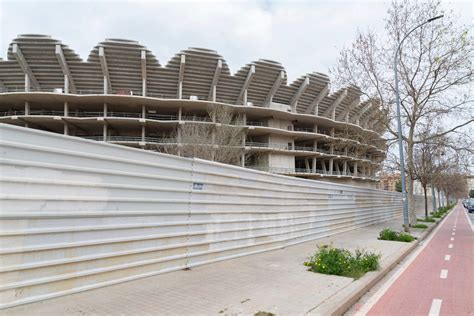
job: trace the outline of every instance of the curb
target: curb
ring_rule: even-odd
[[[434,223],[421,233],[417,240],[410,244],[407,249],[403,250],[401,254],[396,254],[389,257],[388,258],[394,257],[393,261],[388,259],[389,264],[385,267],[378,271],[369,272],[358,280],[353,282],[348,286],[333,296],[328,298],[326,301],[307,313],[309,315],[327,315],[336,316],[343,315],[348,310],[367,292],[386,275],[392,270],[416,248],[426,237],[430,235],[433,230],[446,218],[447,215]]]

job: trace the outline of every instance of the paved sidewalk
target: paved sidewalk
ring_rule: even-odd
[[[459,203],[442,224],[433,237],[423,250],[401,275],[395,281],[371,309],[367,315],[474,315],[474,275],[472,269],[474,265],[474,233],[471,226],[470,219],[466,216],[464,208]]]
[[[354,284],[352,279],[338,276],[330,276],[308,272],[303,263],[314,251],[319,243],[332,243],[336,247],[351,249],[362,248],[382,254],[382,268],[391,264],[413,245],[405,243],[377,240],[378,234],[383,228],[389,227],[397,229],[401,227],[402,218],[378,224],[279,250],[239,258],[197,267],[187,271],[178,271],[107,287],[4,310],[0,314],[5,315],[171,315],[226,315],[253,314],[259,311],[273,312],[278,315],[303,314],[314,311],[324,303],[328,302],[343,290]],[[421,230],[413,229],[413,235],[419,235]]]

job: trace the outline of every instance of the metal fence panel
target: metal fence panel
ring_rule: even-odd
[[[1,160],[0,237],[0,253],[2,260],[0,270],[0,308],[8,307],[212,262],[279,248],[391,219],[401,215],[401,199],[400,194],[377,190],[282,176],[196,159],[188,159],[13,126],[0,124]]]

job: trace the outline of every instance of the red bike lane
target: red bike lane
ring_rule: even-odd
[[[426,246],[415,259],[387,290],[369,311],[367,315],[474,315],[474,232],[462,206],[458,204],[442,223]]]

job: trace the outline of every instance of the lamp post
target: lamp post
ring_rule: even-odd
[[[398,80],[397,59],[399,51],[404,41],[412,32],[426,24],[441,18],[445,15],[441,15],[429,19],[410,30],[403,38],[399,44],[395,52],[394,59],[395,90],[396,98],[397,112],[398,134],[398,140],[400,160],[401,173],[402,195],[403,208],[404,226],[406,231],[409,231],[409,220],[408,203],[406,187],[405,165],[403,147],[403,140],[402,136],[400,103],[399,88]]]

